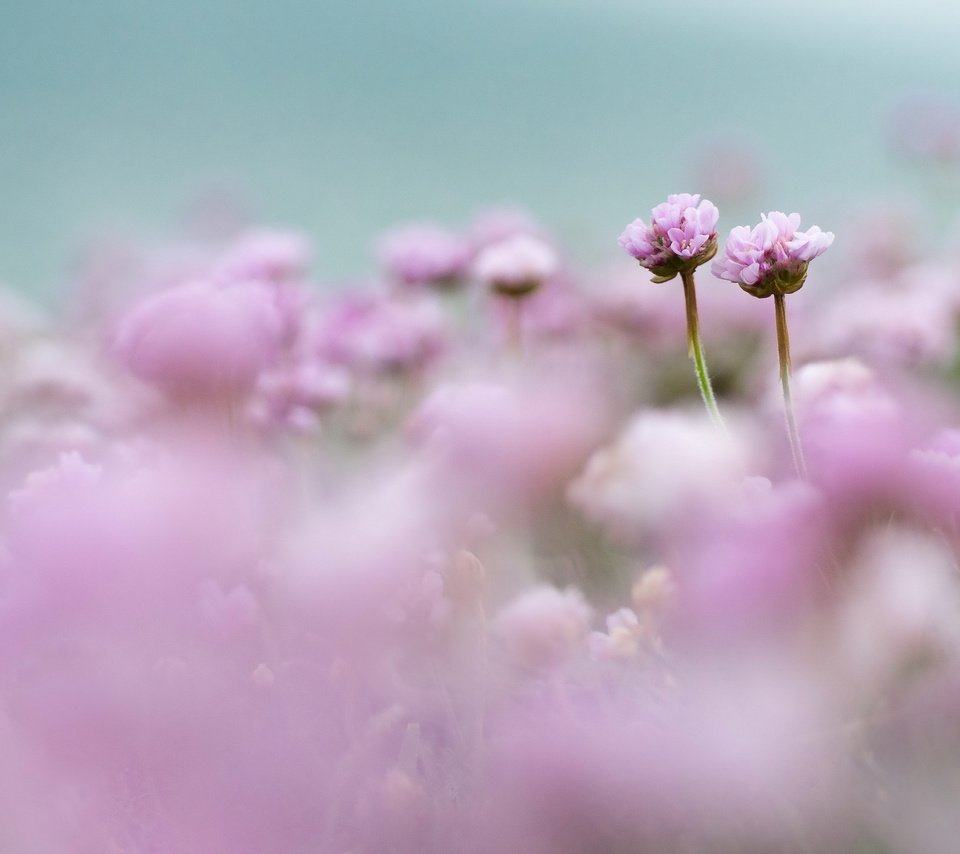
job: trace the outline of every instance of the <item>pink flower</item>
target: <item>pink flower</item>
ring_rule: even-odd
[[[469,242],[454,232],[431,225],[412,225],[388,232],[380,242],[378,255],[382,268],[393,280],[406,285],[449,285],[454,283],[466,273],[472,254]]]
[[[745,661],[723,660],[721,668],[686,669],[665,688],[654,679],[621,679],[631,687],[615,697],[550,698],[504,715],[492,742],[490,769],[496,798],[491,805],[502,842],[480,850],[490,852],[681,851],[716,851],[724,844],[743,851],[774,850],[793,821],[817,829],[809,850],[841,850],[829,840],[831,819],[842,814],[838,805],[843,794],[835,741],[816,737],[828,716],[830,699],[823,687],[795,666],[784,669],[782,660],[762,660],[759,656]],[[620,850],[610,846],[611,838],[622,844]]]
[[[519,296],[532,292],[556,273],[559,265],[556,253],[548,243],[535,237],[519,234],[491,245],[481,251],[473,266],[474,275],[499,293],[512,296]]]
[[[668,196],[667,201],[658,205],[652,210],[650,225],[638,218],[629,224],[619,238],[619,244],[644,267],[657,274],[656,282],[670,280],[683,268],[698,266],[708,260],[716,250],[716,229],[719,213],[713,202],[700,199],[700,195],[676,194]]]
[[[887,691],[895,681],[908,675],[924,662],[955,654],[960,645],[960,632],[956,619],[960,598],[953,555],[941,537],[893,524],[867,533],[851,560],[849,586],[840,604],[837,653],[851,680],[873,691]]]
[[[137,305],[121,320],[116,337],[116,353],[133,374],[175,396],[191,396],[243,392],[252,385],[260,372],[273,362],[281,342],[283,326],[270,286],[257,282],[244,282],[221,287],[203,279],[160,292],[147,298]]]
[[[643,627],[635,611],[629,608],[621,608],[606,617],[606,632],[596,631],[591,633],[588,638],[588,646],[592,657],[598,660],[630,659],[637,655],[643,634]]]
[[[558,662],[586,638],[593,612],[578,589],[570,588],[562,591],[552,586],[542,585],[529,590],[505,606],[495,618],[496,633],[503,641],[509,652],[517,661],[530,666],[544,665]]]
[[[312,433],[319,426],[319,417],[346,399],[351,391],[351,376],[344,366],[329,365],[318,359],[304,357],[263,373],[259,378],[247,411],[248,418],[262,427],[285,429],[298,433]]]
[[[294,232],[275,230],[255,230],[244,234],[230,246],[214,266],[212,276],[217,282],[227,283],[246,280],[257,280],[277,283],[304,278],[309,268],[311,259],[311,249],[309,241],[304,235]]]
[[[749,470],[751,459],[747,437],[718,431],[703,417],[687,415],[679,411],[646,409],[631,418],[619,436],[591,456],[580,475],[568,487],[568,499],[590,519],[599,523],[619,540],[632,542],[677,523],[688,524],[693,511],[728,502],[730,493]]]
[[[409,295],[405,298],[377,293],[349,293],[333,300],[314,317],[307,335],[308,345],[323,361],[364,373],[393,373],[419,370],[434,362],[443,352],[447,344],[443,318],[438,305],[426,296]]]
[[[950,365],[956,350],[955,316],[949,304],[952,295],[929,288],[917,287],[914,291],[886,287],[870,281],[859,284],[852,283],[818,313],[818,321],[812,330],[817,353],[841,356],[860,356],[870,364],[884,367],[934,365]]]
[[[520,506],[532,504],[555,495],[582,465],[604,430],[606,402],[582,381],[569,379],[563,386],[548,382],[509,384],[472,382],[442,383],[424,399],[407,424],[412,443],[429,451],[436,465],[441,489],[449,506],[461,501],[470,506],[475,502],[498,515],[510,516]]]
[[[775,211],[761,216],[761,222],[751,229],[746,226],[735,227],[728,236],[722,255],[713,262],[712,271],[715,276],[739,284],[747,293],[762,298],[777,293],[792,293],[801,287],[805,279],[809,262],[824,252],[833,243],[834,235],[815,226],[805,231],[799,231],[800,217],[796,212],[789,215]]]
[[[914,419],[923,419],[925,407],[916,405],[906,408],[877,378],[874,372],[856,359],[807,363],[795,373],[794,400],[811,480],[832,499],[839,519],[842,514],[862,507],[864,502],[884,500],[898,504],[904,499],[906,464],[915,431]]]
[[[818,565],[827,533],[827,511],[822,496],[808,484],[791,480],[775,485],[761,477],[749,477],[725,497],[725,501],[716,503],[694,529],[677,530],[677,554],[672,565],[678,579],[675,609],[668,615],[670,644],[715,651],[728,644],[730,650],[752,644],[768,646],[791,632],[806,615],[821,575],[810,570]],[[790,549],[783,549],[784,541],[792,544]]]

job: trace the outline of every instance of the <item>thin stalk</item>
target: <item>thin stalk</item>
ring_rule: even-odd
[[[698,314],[693,269],[681,271],[681,277],[684,289],[686,311],[688,346],[689,355],[694,364],[698,385],[706,408],[711,418],[717,426],[723,427],[724,423],[715,398],[705,361],[700,335]]]
[[[516,358],[521,358],[523,350],[523,333],[522,308],[523,298],[515,296],[501,297],[505,300],[506,322],[506,342],[508,351]]]
[[[798,429],[793,408],[790,384],[791,366],[788,329],[787,324],[784,295],[776,292],[774,296],[780,378],[782,387],[788,435],[793,459],[797,472],[801,479],[807,479],[807,471]]]

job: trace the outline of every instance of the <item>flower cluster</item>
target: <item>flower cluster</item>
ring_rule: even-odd
[[[799,289],[805,281],[809,262],[823,253],[833,243],[834,235],[815,226],[805,231],[799,231],[800,215],[795,213],[771,212],[762,216],[760,223],[751,228],[744,226],[735,227],[731,232],[720,256],[711,264],[714,276],[739,284],[745,292],[760,298],[791,293]]]
[[[633,263],[581,274],[564,245],[528,215],[498,211],[462,228],[395,233],[383,277],[339,289],[312,265],[313,245],[300,233],[244,228],[222,243],[114,247],[93,254],[62,293],[66,310],[50,317],[12,297],[0,298],[0,483],[8,499],[0,518],[0,848],[13,854],[288,854],[476,854],[620,852],[866,852],[944,854],[956,850],[960,693],[960,436],[954,362],[960,337],[959,259],[952,254],[889,253],[867,273],[848,261],[841,288],[823,288],[795,319],[800,352],[793,390],[807,478],[798,478],[773,398],[768,305],[713,281],[703,291],[702,334],[719,366],[723,421],[702,414],[686,372],[695,268],[717,250],[717,209],[697,196],[674,196],[621,242],[655,276],[681,275],[683,289],[644,287]],[[752,292],[771,291],[777,307],[833,237],[772,213],[754,229],[735,229],[717,269]],[[504,327],[512,322],[524,346],[510,347]]]
[[[401,227],[386,234],[380,241],[379,252],[381,265],[388,276],[405,285],[431,285],[445,287],[454,286],[466,272],[471,259],[471,248],[466,238],[456,233],[437,226],[423,224]]]
[[[544,241],[522,233],[487,246],[479,254],[474,264],[474,275],[496,291],[506,296],[522,296],[535,290],[557,272],[559,264],[555,251]]]
[[[620,245],[643,266],[655,274],[655,281],[667,281],[685,269],[690,269],[706,262],[716,251],[716,228],[719,216],[717,208],[708,200],[701,200],[699,195],[676,194],[668,196],[667,201],[658,205],[652,210],[649,225],[639,218],[629,224],[619,238]]]

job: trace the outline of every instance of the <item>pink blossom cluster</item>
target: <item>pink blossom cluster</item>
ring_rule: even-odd
[[[619,238],[619,244],[644,267],[663,277],[671,277],[683,266],[693,262],[700,264],[715,247],[719,212],[713,203],[699,196],[684,193],[671,195],[652,210],[649,224],[638,218],[628,225]]]
[[[406,265],[348,286],[333,281],[306,235],[239,224],[234,236],[181,235],[167,245],[101,244],[63,287],[62,310],[50,315],[10,294],[0,305],[0,750],[0,850],[14,854],[491,854],[863,852],[950,854],[956,850],[960,697],[960,405],[955,379],[960,309],[960,259],[946,241],[865,266],[858,261],[875,234],[851,235],[807,273],[833,236],[771,213],[755,229],[735,229],[719,267],[748,288],[792,287],[802,266],[810,285],[792,298],[793,398],[809,476],[798,479],[782,428],[771,307],[700,273],[701,321],[726,426],[703,415],[689,371],[683,305],[676,288],[649,288],[623,254],[596,271],[572,263],[573,251],[529,215],[498,211],[434,240],[406,233]],[[703,263],[716,245],[717,209],[697,196],[677,196],[655,209],[651,226],[628,227],[627,249],[658,276]],[[504,329],[521,303],[520,347],[510,347]],[[504,299],[503,286],[539,285],[522,300]]]
[[[751,228],[741,225],[732,229],[720,255],[713,261],[712,271],[715,276],[738,284],[748,293],[762,297],[777,293],[791,293],[803,285],[809,262],[823,253],[833,243],[834,235],[815,226],[805,231],[799,231],[800,215],[795,213],[787,215],[777,210],[761,216],[761,222]]]
[[[471,256],[471,248],[467,239],[456,232],[432,225],[424,224],[401,227],[388,233],[381,239],[379,246],[380,262],[387,275],[406,285],[453,284],[467,272]]]
[[[518,295],[532,291],[555,275],[559,268],[559,261],[554,250],[546,241],[524,234],[518,234],[489,245],[480,251],[474,263],[474,275],[480,280],[487,283],[495,290],[506,295]]]
[[[381,266],[389,279],[403,286],[428,286],[445,290],[456,289],[471,277],[505,296],[525,296],[555,275],[559,268],[559,260],[555,250],[532,219],[518,212],[495,210],[480,216],[470,229],[458,231],[425,224],[400,227],[388,232],[379,242],[379,254]]]

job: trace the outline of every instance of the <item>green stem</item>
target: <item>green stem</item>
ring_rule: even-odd
[[[776,292],[774,298],[776,317],[776,325],[780,376],[783,394],[788,435],[793,459],[798,475],[803,479],[807,479],[807,471],[798,429],[793,409],[790,383],[791,365],[788,330],[787,325],[784,295]]]
[[[681,271],[685,299],[687,326],[688,348],[689,354],[694,364],[698,385],[706,408],[711,418],[716,425],[723,427],[724,423],[715,398],[706,365],[699,330],[699,323],[693,269]]]

